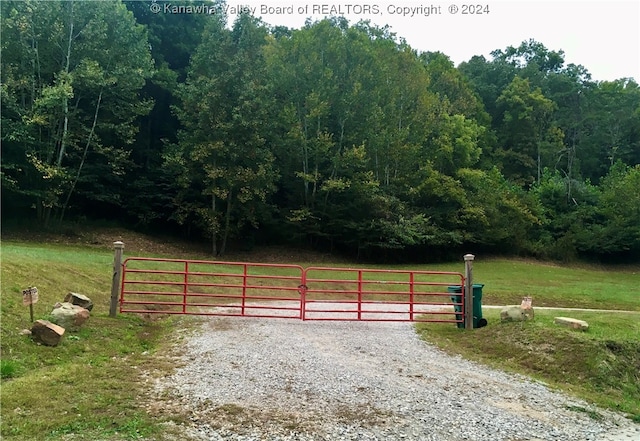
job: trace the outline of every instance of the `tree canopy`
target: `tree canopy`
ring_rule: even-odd
[[[222,255],[231,246],[249,247],[256,243],[288,243],[336,250],[372,259],[427,259],[471,249],[565,259],[583,256],[606,258],[640,257],[640,87],[632,78],[594,82],[584,66],[565,64],[563,50],[550,50],[535,39],[494,51],[489,59],[478,55],[456,67],[443,52],[419,53],[387,28],[364,22],[352,24],[339,17],[310,22],[299,29],[271,27],[245,11],[230,24],[219,1],[213,14],[151,14],[148,2],[46,2],[2,1],[1,138],[3,147],[1,164],[3,220],[31,213],[44,225],[75,218],[105,218],[210,240],[212,253]]]

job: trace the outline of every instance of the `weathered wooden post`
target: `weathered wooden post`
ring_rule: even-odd
[[[464,255],[465,267],[465,278],[464,301],[464,311],[465,329],[473,329],[473,319],[474,315],[473,306],[473,261],[475,257],[472,253]]]
[[[117,307],[119,298],[122,267],[122,259],[124,247],[124,243],[120,241],[117,241],[113,243],[115,251],[114,256],[113,271],[109,317],[116,317]]]
[[[38,294],[38,289],[35,287],[31,287],[22,291],[23,297],[23,305],[28,305],[30,309],[30,317],[32,324],[34,321],[34,317],[33,304],[37,302],[39,298]]]

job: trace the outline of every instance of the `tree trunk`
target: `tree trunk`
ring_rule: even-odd
[[[375,177],[376,181],[380,182],[379,171],[378,151],[377,146],[374,152],[375,173]]]
[[[229,235],[230,229],[230,223],[232,204],[232,190],[229,191],[227,202],[227,207],[225,215],[225,225],[223,234],[223,238],[220,250],[220,257],[224,254],[226,250],[227,240]]]
[[[64,155],[66,151],[66,146],[68,134],[69,110],[68,103],[68,99],[65,94],[63,98],[63,113],[64,117],[63,122],[63,130],[61,138],[60,147],[58,158],[56,163],[57,167],[61,166]],[[70,63],[70,59],[73,36],[73,30],[74,26],[73,21],[73,2],[70,3],[69,32],[65,65],[65,82],[68,78]]]
[[[215,194],[212,194],[212,216],[213,220],[212,225],[212,255],[215,256],[217,255],[217,228],[215,220],[216,208],[216,198]]]
[[[576,152],[577,139],[577,129],[574,129],[572,136],[572,141],[571,146],[569,149],[567,163],[568,174],[567,179],[568,177],[567,188],[567,202],[570,202],[572,199],[572,178],[573,174],[572,174]]]
[[[97,124],[97,120],[102,98],[103,90],[101,90],[97,101],[94,116],[93,122],[85,147],[82,158],[75,177],[62,208],[60,217],[58,222],[62,223],[70,198],[79,179],[83,166],[85,162],[89,147],[92,139],[95,132],[95,128]]]
[[[36,212],[38,221],[42,222],[44,221],[43,200],[39,197],[36,202]]]
[[[537,146],[537,183],[539,186],[541,179],[541,141],[542,140],[538,139]]]
[[[305,139],[302,143],[302,151],[303,155],[302,162],[302,167],[304,179],[303,178],[304,192],[304,202],[305,206],[309,206],[309,194],[308,171],[308,151],[307,140]]]

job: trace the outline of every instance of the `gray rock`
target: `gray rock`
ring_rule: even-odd
[[[80,306],[90,311],[93,309],[93,304],[92,300],[88,297],[82,294],[70,292],[65,296],[64,301],[72,304]]]
[[[88,310],[80,306],[71,304],[73,303],[63,302],[65,303],[57,303],[51,313],[51,321],[56,324],[72,331],[78,330],[86,321],[89,318],[90,314]]]
[[[501,311],[500,315],[503,322],[508,321],[523,321],[530,320],[534,318],[534,313],[533,308],[528,308],[524,309],[519,305],[509,305],[504,307]]]

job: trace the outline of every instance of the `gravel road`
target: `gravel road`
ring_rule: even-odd
[[[171,378],[156,382],[156,394],[187,418],[182,439],[201,440],[282,440],[388,440],[497,441],[504,440],[595,441],[640,440],[640,426],[620,416],[551,390],[524,377],[507,374],[448,355],[419,339],[409,323],[299,321],[289,319],[219,318],[207,319],[200,330],[183,341],[181,366]]]

